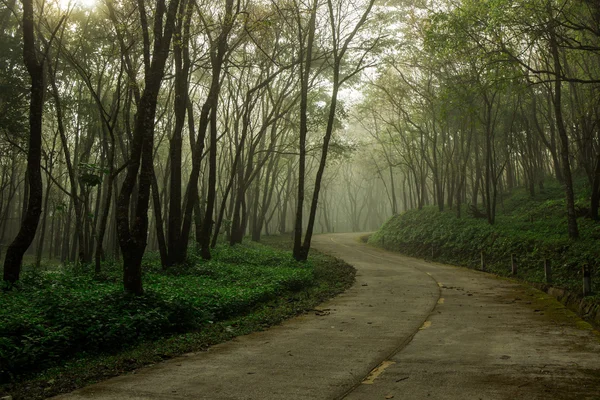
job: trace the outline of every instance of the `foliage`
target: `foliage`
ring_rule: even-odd
[[[27,115],[24,110],[27,110],[27,95],[26,86],[27,76],[22,65],[22,53],[20,49],[18,36],[5,34],[0,41],[0,134],[5,135],[19,145],[23,145],[26,139]],[[7,156],[8,148],[2,148],[3,155]]]
[[[163,272],[150,257],[145,263],[147,290],[143,296],[132,296],[122,293],[120,267],[114,264],[105,265],[105,274],[97,278],[88,268],[79,266],[55,272],[30,272],[22,280],[17,288],[0,294],[0,376],[4,382],[18,375],[52,366],[76,354],[86,353],[113,352],[143,341],[153,340],[173,334],[197,330],[208,324],[247,312],[257,305],[269,301],[278,296],[307,288],[315,283],[314,268],[310,262],[302,264],[292,261],[289,253],[255,244],[232,247],[219,247],[211,261],[205,262],[198,256],[193,256],[191,264]]]
[[[36,400],[71,391],[86,385],[182,354],[204,350],[209,346],[229,340],[234,337],[265,329],[286,319],[312,309],[320,303],[346,290],[354,281],[355,269],[340,260],[311,251],[310,263],[305,266],[314,272],[314,281],[310,286],[295,292],[284,292],[270,301],[259,304],[248,313],[212,323],[205,324],[199,329],[137,344],[125,350],[112,354],[100,354],[80,353],[64,363],[39,373],[20,376],[9,384],[0,386],[0,397],[8,393],[16,400]],[[291,238],[282,236],[269,236],[264,238],[264,242],[270,246],[287,251],[291,246]],[[146,261],[146,269],[157,269],[149,256]],[[269,252],[263,247],[267,257],[283,252]],[[252,246],[246,249],[260,250],[262,246]],[[104,279],[114,279],[111,271]],[[171,275],[176,276],[182,272],[183,268]],[[269,260],[269,264],[275,265],[276,260]],[[244,253],[244,247],[235,249]],[[224,253],[220,247],[219,254]]]
[[[511,254],[515,255],[518,267],[518,277],[533,282],[544,282],[544,258],[551,261],[554,284],[577,292],[581,291],[582,265],[590,265],[595,271],[595,288],[600,284],[597,274],[600,269],[600,249],[597,245],[600,235],[600,224],[580,217],[581,238],[577,240],[568,239],[567,223],[564,217],[565,203],[558,185],[546,185],[547,189],[532,200],[523,189],[517,191],[503,200],[503,214],[498,216],[496,225],[488,225],[485,220],[469,217],[457,218],[454,211],[440,212],[434,207],[426,207],[421,210],[412,210],[391,218],[368,240],[373,244],[409,255],[474,268],[480,268],[481,252],[485,253],[486,269],[503,276],[511,275]],[[585,198],[578,201],[585,205]]]
[[[109,174],[109,169],[101,167],[95,164],[80,163],[79,166],[80,172],[79,179],[85,186],[90,187],[94,187],[102,183],[102,174]]]

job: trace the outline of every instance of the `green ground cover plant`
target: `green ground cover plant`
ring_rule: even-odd
[[[582,266],[589,265],[592,269],[593,287],[600,291],[600,262],[600,223],[582,217],[578,219],[581,239],[574,240],[568,239],[565,206],[560,185],[550,182],[542,192],[532,198],[522,189],[515,189],[513,193],[505,196],[500,204],[496,225],[489,225],[485,219],[476,219],[463,213],[463,218],[457,218],[455,210],[439,212],[437,207],[426,207],[421,210],[411,210],[391,218],[368,240],[372,244],[408,255],[471,268],[481,268],[481,253],[483,251],[487,270],[502,276],[511,276],[511,253],[515,256],[518,269],[517,277],[530,282],[545,283],[544,260],[550,260],[552,268],[552,285],[580,293],[582,289]],[[581,196],[578,201],[581,206],[586,205],[585,190],[580,190]]]
[[[354,268],[335,259],[316,253],[305,263],[294,262],[290,252],[282,249],[289,245],[287,238],[270,238],[269,242],[278,248],[252,243],[231,247],[223,245],[216,249],[213,259],[207,262],[193,255],[188,264],[164,271],[152,255],[145,262],[145,295],[137,297],[126,295],[122,291],[120,268],[117,264],[106,264],[102,277],[94,276],[91,268],[78,266],[46,272],[29,271],[16,289],[0,293],[0,367],[2,383],[0,393],[11,393],[16,398],[43,398],[48,395],[67,391],[102,378],[190,351],[195,351],[238,335],[262,329],[313,307],[324,300],[343,291],[354,282]]]

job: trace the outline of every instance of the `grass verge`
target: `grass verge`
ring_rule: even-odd
[[[518,191],[505,199],[495,225],[489,225],[486,220],[464,216],[457,219],[455,211],[439,212],[436,207],[426,207],[421,210],[412,210],[393,217],[368,239],[371,244],[411,256],[472,268],[480,269],[482,252],[487,270],[501,276],[512,276],[511,254],[517,263],[517,278],[528,282],[547,283],[578,293],[582,293],[582,267],[587,264],[592,270],[592,285],[596,292],[600,292],[600,248],[597,244],[600,239],[600,223],[584,218],[578,218],[580,238],[576,240],[568,239],[564,201],[549,190],[542,198],[530,198],[522,191]],[[544,260],[548,260],[552,268],[551,282],[547,282],[544,272]],[[596,293],[591,299],[600,301],[600,296]]]
[[[209,346],[226,341],[236,336],[262,330],[308,310],[347,289],[354,281],[355,269],[341,261],[313,251],[308,263],[300,264],[293,262],[289,251],[280,250],[289,247],[289,239],[269,237],[267,241],[269,247],[257,244],[219,248],[209,264],[196,259],[190,266],[163,273],[150,265],[146,266],[145,284],[147,293],[141,301],[115,293],[119,286],[117,269],[109,270],[101,282],[93,281],[87,271],[72,271],[61,276],[50,274],[23,282],[21,290],[0,294],[0,329],[9,330],[19,326],[32,330],[44,329],[56,332],[68,326],[68,331],[88,325],[92,315],[98,318],[97,333],[80,337],[75,333],[69,334],[67,344],[74,340],[61,356],[52,358],[48,352],[33,355],[47,368],[28,373],[29,360],[19,361],[12,352],[18,344],[4,339],[30,341],[31,335],[18,334],[10,336],[0,335],[5,342],[0,344],[1,358],[6,372],[6,354],[21,363],[21,369],[12,366],[10,381],[0,386],[0,395],[12,395],[14,399],[41,399],[65,392],[148,365],[186,353],[205,350]],[[58,314],[67,313],[63,320],[49,321],[39,316],[40,300],[27,310],[27,301],[37,296],[41,299],[48,296],[61,306],[50,310]],[[102,328],[109,332],[121,330],[121,344],[103,338]],[[25,319],[13,318],[14,313],[29,315]],[[90,337],[98,339],[87,343],[80,343]],[[37,340],[46,338],[42,332]],[[108,331],[104,323],[112,324]],[[19,307],[26,309],[17,313]]]

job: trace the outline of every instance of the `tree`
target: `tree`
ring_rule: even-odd
[[[147,10],[144,0],[138,0],[138,9],[142,31],[144,48],[144,87],[139,97],[132,138],[130,145],[130,154],[126,174],[118,197],[116,213],[119,242],[123,254],[124,286],[126,292],[138,295],[143,294],[141,263],[147,242],[149,197],[154,173],[153,161],[155,117],[159,92],[164,76],[164,71],[174,30],[179,0],[171,0],[167,5],[165,0],[159,0],[154,11],[153,41],[152,58],[150,54],[150,33],[147,20]],[[130,225],[130,210],[132,195],[137,181],[137,198],[134,215]],[[111,4],[112,14],[115,14]]]
[[[366,40],[357,58],[348,70],[344,71],[343,67],[348,68],[346,57],[351,44],[367,20],[374,4],[374,0],[368,1],[362,13],[355,4],[351,5],[342,1],[327,0],[328,22],[331,36],[332,54],[332,91],[330,99],[327,124],[321,150],[321,156],[315,180],[309,216],[303,243],[300,244],[302,223],[302,204],[300,200],[304,194],[304,187],[300,188],[300,178],[299,182],[299,200],[295,231],[293,256],[297,260],[303,261],[307,259],[310,248],[316,215],[320,188],[327,161],[329,147],[335,124],[339,90],[346,83],[369,65],[365,58],[376,46],[378,38]],[[308,81],[309,68],[310,62],[308,57],[312,56],[312,46],[311,31],[314,36],[314,18],[312,14],[309,24],[309,33],[307,57],[307,66],[303,80]],[[300,160],[302,165],[304,140],[302,137],[305,133],[302,118],[306,119],[306,108],[301,106],[301,125]],[[305,98],[304,90],[308,88],[303,86],[301,105]],[[301,167],[300,176],[304,185],[303,167]],[[313,14],[317,12],[317,5],[315,1]]]
[[[11,283],[16,282],[19,278],[24,253],[34,240],[42,209],[42,202],[43,192],[41,170],[42,142],[42,127],[44,100],[46,87],[45,86],[44,72],[45,58],[43,54],[38,53],[35,35],[35,25],[33,0],[22,0],[23,10],[22,28],[23,36],[23,58],[31,81],[29,115],[29,136],[27,152],[27,182],[29,188],[26,211],[17,235],[7,250],[4,265],[4,280]]]

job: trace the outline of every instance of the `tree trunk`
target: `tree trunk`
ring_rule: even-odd
[[[291,160],[288,160],[287,167],[287,172],[286,176],[284,192],[283,196],[280,216],[279,225],[278,229],[280,234],[286,233],[287,221],[287,214],[289,203],[288,205],[291,191],[292,175],[293,169]]]
[[[155,217],[156,228],[156,232],[161,263],[162,268],[165,269],[169,266],[167,247],[163,226],[164,226],[161,206],[159,189],[155,172],[153,170],[152,189],[153,205],[153,209]]]
[[[207,193],[206,208],[202,228],[200,244],[201,248],[201,255],[204,260],[211,260],[210,246],[210,242],[212,230],[214,223],[213,217],[216,198],[217,162],[217,113],[217,101],[216,98],[211,110],[210,125],[210,138],[209,161],[209,172]]]
[[[47,186],[45,192],[43,211],[42,224],[40,229],[36,251],[35,266],[39,269],[43,253],[46,230],[48,211],[48,202],[51,188],[50,179],[47,179]]]
[[[212,228],[214,223],[213,219],[214,205],[216,198],[216,181],[217,167],[216,163],[217,143],[217,126],[216,128],[218,102],[219,98],[221,73],[228,48],[228,37],[234,23],[235,17],[233,11],[233,0],[226,0],[223,27],[216,42],[210,50],[212,77],[208,97],[201,111],[199,127],[199,136],[194,153],[194,160],[188,188],[182,231],[182,244],[187,252],[187,240],[191,226],[191,219],[194,203],[197,197],[197,187],[204,141],[209,122],[211,126],[210,135],[209,166],[209,179],[206,208],[201,231],[201,236],[198,241],[201,248],[201,254],[204,259],[210,259],[210,243]]]
[[[561,163],[563,170],[563,176],[567,207],[567,213],[568,231],[569,237],[575,239],[579,237],[578,227],[576,217],[573,182],[570,165],[569,150],[569,140],[562,113],[562,88],[561,67],[557,39],[553,28],[551,27],[549,31],[550,35],[550,48],[553,60],[555,73],[554,84],[555,91],[554,96],[554,109],[557,127],[561,143],[560,153],[561,155]]]
[[[141,275],[141,261],[147,244],[148,214],[150,191],[154,174],[153,158],[154,138],[154,123],[159,92],[164,75],[164,68],[168,55],[178,7],[180,0],[171,0],[167,8],[163,0],[157,4],[155,17],[156,27],[162,28],[162,19],[166,12],[166,20],[164,26],[164,31],[155,29],[154,48],[152,61],[146,62],[145,86],[137,108],[128,167],[118,199],[116,213],[119,244],[123,254],[124,266],[123,282],[125,291],[132,294],[139,295],[143,294]],[[129,214],[133,192],[138,180],[137,200],[135,204],[135,213]],[[145,11],[141,8],[142,18],[145,18]],[[130,227],[130,217],[134,220]]]
[[[592,190],[590,205],[590,216],[593,220],[598,221],[599,219],[600,194],[600,154],[596,154],[596,159],[595,172],[593,177]]]
[[[37,58],[34,30],[34,23],[33,0],[22,0],[23,6],[23,47],[24,61],[31,79],[29,118],[29,135],[27,161],[27,169],[29,193],[26,212],[19,231],[7,251],[4,264],[4,280],[11,283],[18,281],[20,274],[23,256],[25,252],[29,247],[34,239],[41,214],[43,192],[41,172],[42,124],[45,88],[44,77],[44,61]]]
[[[300,78],[301,83],[300,94],[300,116],[299,139],[299,156],[298,179],[296,213],[294,229],[294,235],[293,258],[299,261],[306,260],[308,255],[305,248],[302,243],[303,207],[304,207],[306,163],[306,140],[308,129],[307,111],[308,109],[308,95],[309,83],[312,59],[313,45],[316,27],[316,18],[318,2],[315,0],[312,2],[310,18],[308,25],[308,36],[306,42],[300,40],[301,51],[300,52]],[[302,39],[301,27],[298,26],[300,39]]]
[[[395,215],[398,213],[398,206],[396,194],[395,190],[395,186],[393,170],[392,165],[389,165],[390,183],[390,187],[392,202],[392,214]]]
[[[190,22],[193,10],[193,1],[181,0],[180,13],[185,15],[176,26],[176,34],[180,40],[174,46],[175,74],[175,98],[174,102],[175,124],[169,150],[171,166],[170,173],[169,207],[168,226],[168,250],[164,266],[170,266],[184,262],[187,255],[187,247],[182,244],[182,172],[182,134],[185,123],[187,106],[189,102],[188,93],[188,78],[190,67],[189,46]]]

